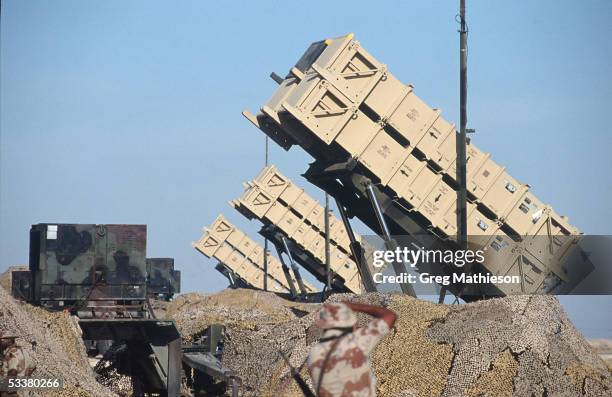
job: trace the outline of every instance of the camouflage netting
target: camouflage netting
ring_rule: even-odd
[[[120,374],[114,367],[108,369],[108,371],[104,371],[103,374],[96,377],[99,383],[120,397],[129,397],[133,395],[133,388],[130,376]]]
[[[299,308],[305,305],[284,300],[273,294],[269,294],[252,290],[238,290],[228,289],[216,294],[205,295],[194,293],[180,295],[163,310],[156,308],[157,314],[165,312],[166,317],[174,320],[184,338],[188,339],[202,332],[209,324],[222,323],[235,329],[244,329],[253,330],[257,326],[283,323],[296,319],[291,308]]]
[[[593,339],[588,342],[593,348],[600,356],[608,366],[608,370],[612,373],[612,340],[608,339]]]
[[[556,298],[544,296],[532,297],[511,297],[455,306],[433,304],[401,295],[371,294],[360,296],[341,294],[330,298],[335,301],[348,299],[365,303],[380,304],[390,308],[399,314],[396,330],[385,338],[373,354],[373,364],[378,380],[378,395],[383,397],[410,396],[496,396],[525,395],[594,396],[611,395],[611,376],[603,362],[573,326]],[[308,354],[309,346],[317,341],[320,333],[314,324],[314,316],[320,305],[289,302],[268,293],[246,290],[227,290],[215,295],[190,294],[180,297],[167,308],[168,316],[176,320],[184,336],[188,339],[202,332],[208,324],[223,323],[228,327],[223,363],[242,377],[246,396],[302,396],[278,351],[285,353],[294,367],[299,367]]]
[[[471,395],[489,394],[494,395],[546,395],[565,396],[587,395],[600,396],[610,392],[610,376],[605,365],[571,323],[556,298],[549,296],[525,296],[493,300],[456,307],[441,321],[436,321],[427,331],[428,337],[440,343],[453,345],[453,364],[442,396],[453,396],[460,390],[468,390]],[[512,383],[499,390],[499,381],[506,376],[512,378]],[[480,380],[483,376],[492,378],[488,385]]]
[[[396,330],[386,337],[373,354],[373,364],[378,380],[378,395],[383,397],[436,396],[509,396],[513,395],[598,396],[611,395],[611,377],[605,364],[572,325],[556,298],[544,296],[532,297],[510,297],[462,305],[438,305],[401,295],[377,294],[361,295],[343,294],[332,296],[331,301],[349,300],[386,306],[399,314]],[[270,293],[250,290],[227,290],[215,295],[186,294],[169,303],[160,303],[156,309],[174,319],[186,340],[191,340],[212,323],[223,323],[228,327],[223,364],[237,372],[244,382],[244,396],[302,396],[279,353],[285,353],[294,367],[299,367],[307,356],[310,346],[318,340],[320,332],[314,324],[314,316],[321,305],[290,302]],[[87,360],[75,319],[64,313],[51,313],[14,300],[0,287],[0,329],[18,335],[17,343],[31,356],[37,368],[35,376],[59,376],[65,378],[66,388],[60,393],[52,392],[48,395],[73,396],[113,396],[112,392],[97,383]],[[359,316],[360,325],[367,321],[366,316]],[[309,383],[307,372],[304,368],[301,372]]]
[[[49,391],[48,393],[32,392],[31,395],[67,396],[116,396],[96,381],[94,374],[88,362],[78,325],[75,318],[66,313],[51,313],[45,310],[14,300],[5,289],[0,288],[0,330],[8,334],[17,335],[16,342],[29,356],[36,369],[31,376],[55,378],[59,377],[64,379],[64,389],[60,391]],[[27,392],[19,395],[29,395]]]
[[[5,290],[10,292],[11,288],[11,270],[9,269],[4,272],[0,273],[0,288],[4,288]]]

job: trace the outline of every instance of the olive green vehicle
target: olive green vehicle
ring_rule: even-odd
[[[29,296],[34,303],[51,308],[76,308],[83,305],[96,306],[104,306],[101,302],[110,301],[125,304],[141,302],[146,299],[146,237],[147,229],[145,225],[52,224],[48,223],[32,225],[30,232],[30,271],[32,279],[30,286],[32,290],[24,295]]]
[[[180,293],[181,272],[174,269],[174,258],[146,258],[147,276],[147,296],[168,301],[176,294]]]
[[[146,258],[146,225],[105,225],[83,224],[59,224],[43,223],[32,226],[30,232],[30,271],[15,272],[12,290],[15,297],[51,308],[61,309],[82,307],[87,300],[89,306],[101,307],[114,302],[124,305],[128,303],[136,305],[150,297],[168,300],[175,294],[180,292],[180,271],[174,269],[174,258]]]
[[[185,380],[192,392],[202,389],[207,396],[214,390],[224,394],[227,388],[231,388],[233,395],[237,395],[240,379],[221,364],[222,329],[213,326],[195,343],[183,346],[180,334],[173,320],[158,319],[148,303],[150,297],[169,299],[180,290],[180,271],[174,270],[174,258],[146,258],[147,225],[75,224],[42,223],[31,226],[29,271],[20,270],[12,273],[12,293],[14,297],[51,310],[67,310],[78,317],[83,339],[90,355],[102,354],[101,364],[94,369],[100,375],[113,370],[130,377],[135,388],[149,395],[178,397],[181,393],[181,382]]]

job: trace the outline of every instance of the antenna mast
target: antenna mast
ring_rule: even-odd
[[[466,167],[467,123],[467,36],[468,32],[465,15],[465,0],[460,0],[460,9],[459,13],[460,25],[460,124],[459,138],[457,144],[457,178],[459,185],[459,189],[457,207],[458,232],[458,241],[461,249],[467,249],[467,175]]]

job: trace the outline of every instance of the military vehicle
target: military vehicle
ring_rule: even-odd
[[[145,258],[146,246],[146,225],[88,225],[66,224],[40,224],[32,226],[30,233],[30,271],[16,271],[12,273],[12,287],[14,296],[49,308],[60,309],[76,309],[78,305],[86,301],[90,307],[98,310],[104,306],[102,302],[114,302],[123,307],[144,302],[148,296],[169,300],[175,294],[180,292],[180,271],[174,269],[174,258]],[[133,317],[138,314],[133,311],[128,314]]]
[[[31,288],[32,278],[30,270],[8,270],[12,273],[10,273],[11,285],[11,295],[16,298],[23,301],[32,302],[32,286]]]
[[[167,301],[171,300],[174,295],[180,293],[181,272],[174,269],[174,258],[146,258],[147,276],[147,295],[150,297]]]
[[[457,133],[454,126],[443,118],[439,109],[432,109],[416,96],[413,86],[401,83],[386,66],[371,55],[350,35],[313,43],[284,78],[272,74],[279,87],[256,116],[246,111],[242,114],[286,151],[296,144],[315,158],[304,177],[334,197],[350,217],[356,216],[385,240],[387,247],[397,246],[397,239],[403,239],[402,245],[432,249],[457,249]],[[468,300],[517,293],[568,293],[594,269],[580,245],[580,231],[534,195],[527,184],[521,183],[472,142],[467,147],[468,229],[470,248],[486,250],[485,264],[464,269],[469,273],[509,276],[521,275],[521,284],[490,283],[477,286],[454,283],[447,290]],[[456,267],[440,265],[437,269],[443,276],[457,272]],[[404,266],[394,266],[397,274]]]
[[[174,321],[157,319],[148,302],[149,295],[162,295],[167,299],[180,290],[180,272],[174,270],[174,261],[170,258],[146,258],[146,225],[109,225],[42,223],[31,226],[29,271],[15,272],[12,277],[13,296],[50,310],[67,310],[78,317],[86,346],[102,354],[104,361],[110,361],[113,365],[99,366],[100,371],[111,367],[132,378],[136,396],[145,393],[167,396],[180,395],[183,374],[191,373],[191,384],[202,390],[210,388],[215,390],[230,386],[236,393],[240,380],[220,364],[220,350],[210,342],[211,337],[218,344],[222,344],[222,333],[216,328],[206,331],[201,340],[189,345],[182,345],[180,334]]]
[[[29,276],[25,273],[18,273],[13,278],[13,290],[16,297],[24,297],[30,302],[54,310],[68,310],[82,318],[90,318],[106,316],[110,310],[115,317],[146,317],[147,311],[144,306],[146,298],[146,225],[47,224],[43,223],[31,226],[30,235],[30,251]]]

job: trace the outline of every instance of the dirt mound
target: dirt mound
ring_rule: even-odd
[[[60,391],[49,391],[47,395],[60,396],[116,396],[97,382],[86,357],[85,350],[80,334],[80,329],[75,318],[66,313],[54,313],[14,300],[5,289],[0,288],[0,330],[10,334],[18,336],[17,343],[31,359],[31,363],[37,367],[32,377],[64,378],[64,389]],[[32,392],[32,395],[46,395],[39,392]]]
[[[384,397],[409,396],[507,396],[513,395],[598,396],[611,394],[611,377],[604,363],[572,325],[556,298],[547,296],[503,298],[463,305],[438,305],[405,296],[375,293],[358,296],[346,294],[332,296],[332,301],[349,300],[382,305],[390,308],[399,314],[396,330],[379,345],[372,358],[378,381],[378,395]],[[299,367],[307,356],[310,346],[318,340],[320,332],[314,324],[314,316],[320,304],[295,304],[268,293],[245,290],[229,290],[217,295],[187,295],[170,304],[168,315],[176,319],[185,335],[198,334],[208,323],[217,322],[228,325],[223,363],[242,377],[246,396],[302,396],[279,353],[285,353],[294,367]],[[360,324],[368,320],[361,315]]]

